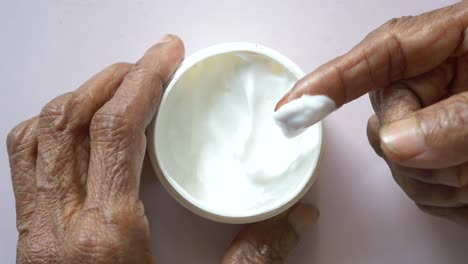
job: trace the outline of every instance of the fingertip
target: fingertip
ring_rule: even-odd
[[[179,36],[171,34],[167,34],[166,37],[169,36],[171,45],[172,45],[175,50],[179,52],[177,53],[182,57],[184,57],[185,51],[185,47],[183,41]]]
[[[151,47],[146,51],[144,55],[136,64],[132,71],[138,71],[142,68],[151,68],[151,72],[156,70],[161,81],[165,84],[170,78],[179,66],[184,58],[185,52],[185,48],[182,40],[178,36],[170,34],[166,34],[160,41]]]
[[[185,55],[185,47],[183,42],[181,38],[175,35],[167,34],[164,38],[170,39],[162,44],[169,46],[168,47],[168,51],[164,54],[166,54],[166,61],[161,64],[168,68],[169,72],[168,74],[164,74],[162,82],[166,83],[179,66],[183,60]]]
[[[172,34],[167,34],[156,44],[166,44],[170,45],[171,49],[172,49],[181,57],[183,57],[185,52],[185,48],[184,44],[182,40],[179,36]]]
[[[382,149],[388,158],[396,162],[401,164],[403,163],[407,165],[415,158],[423,154],[427,149],[424,136],[421,132],[418,119],[414,116],[385,125],[381,128],[379,133]]]
[[[293,89],[292,89],[286,93],[278,102],[275,107],[274,111],[276,112],[279,108],[291,100],[289,100],[289,95],[292,93]]]
[[[280,126],[284,134],[287,138],[291,138],[297,136],[311,126],[319,122],[336,110],[336,105],[334,101],[327,96],[319,95],[304,95],[289,102],[273,114],[274,119],[278,126]]]
[[[279,110],[282,106],[296,99],[298,99],[304,95],[314,95],[317,93],[314,93],[313,89],[309,87],[309,83],[308,79],[310,77],[306,76],[301,79],[295,83],[295,84],[278,102],[275,107],[275,111]]]
[[[36,139],[36,132],[38,120],[38,116],[35,116],[18,124],[8,133],[6,141],[7,151],[9,155],[18,152],[17,148],[21,143],[22,141]]]
[[[171,34],[166,34],[155,44],[150,48],[148,50],[145,54],[150,54],[154,52],[157,53],[161,53],[161,49],[164,49],[166,51],[170,50],[171,52],[167,55],[173,55],[170,57],[178,58],[182,58],[184,57],[185,49],[184,44],[182,40],[179,36]],[[142,57],[145,58],[145,56]]]
[[[299,203],[294,207],[291,210],[288,216],[288,220],[291,225],[297,234],[300,235],[310,228],[313,224],[317,222],[320,215],[319,210],[314,206],[308,205],[303,203]]]

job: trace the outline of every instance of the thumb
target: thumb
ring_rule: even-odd
[[[317,208],[300,203],[286,212],[268,220],[248,225],[241,230],[232,243],[225,255],[222,262],[223,264],[252,263],[264,264],[275,263],[282,263],[289,253],[296,245],[300,236],[314,223],[316,222],[319,216],[319,212]]]
[[[468,92],[455,95],[436,104],[418,111],[406,118],[386,125],[381,128],[380,133],[382,148],[388,158],[395,162],[405,166],[419,168],[444,168],[454,166],[468,161]]]

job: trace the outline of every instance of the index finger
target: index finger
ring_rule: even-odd
[[[464,35],[468,22],[468,2],[464,1],[458,4],[413,17],[405,17],[391,20],[370,34],[360,43],[345,55],[336,58],[320,67],[300,80],[277,104],[275,117],[280,126],[295,126],[296,130],[304,129],[298,124],[294,124],[294,119],[304,123],[305,117],[298,118],[299,114],[304,115],[307,110],[311,112],[305,125],[309,126],[323,118],[338,107],[355,99],[371,91],[385,87],[398,80],[414,77],[430,70],[439,65],[452,55],[466,50],[468,43]],[[294,100],[305,96],[303,100]]]
[[[139,188],[139,182],[144,156],[146,144],[145,130],[156,111],[163,89],[163,84],[167,82],[183,59],[184,49],[182,41],[177,37],[168,35],[159,43],[148,50],[129,72],[112,98],[96,112],[91,122],[90,131],[90,158],[88,182],[87,181],[88,199],[107,200],[119,197],[132,197],[137,200]]]

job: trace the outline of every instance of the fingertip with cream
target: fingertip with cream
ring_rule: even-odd
[[[274,112],[274,117],[275,121],[282,130],[284,135],[289,138],[292,138],[300,134],[309,127],[317,123],[333,112],[336,108],[336,103],[327,96],[321,95],[304,95],[301,97],[291,101],[281,106],[278,110]]]

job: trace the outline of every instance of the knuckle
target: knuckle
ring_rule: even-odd
[[[399,27],[405,27],[412,23],[413,17],[414,16],[401,16],[403,17],[398,17],[392,18],[388,20],[382,26],[383,29],[388,30],[397,30],[401,28]]]
[[[39,116],[39,122],[38,127],[42,133],[56,132],[66,130],[74,109],[78,103],[73,93],[67,93],[54,99],[50,102],[44,106]]]
[[[129,73],[126,77],[127,80],[133,83],[141,83],[147,76],[152,75],[154,71],[149,68],[148,66],[143,63],[139,61],[140,62],[137,62]]]
[[[391,30],[395,29],[395,28],[398,24],[400,20],[400,18],[392,18],[388,20],[382,25],[382,28],[386,30]]]
[[[125,146],[129,144],[130,139],[135,137],[139,133],[135,133],[138,125],[123,114],[114,113],[105,109],[100,109],[94,116],[91,121],[90,130],[89,129],[92,142],[110,143],[108,142],[119,142],[119,146]]]
[[[130,71],[125,77],[125,82],[130,85],[142,88],[147,87],[151,87],[151,89],[142,89],[138,91],[148,93],[149,98],[155,97],[160,91],[160,89],[154,89],[155,85],[156,86],[162,87],[163,81],[161,74],[161,68],[160,70],[161,65],[157,64],[158,65],[148,65],[147,63],[139,61],[134,66]]]
[[[379,40],[380,39],[384,41],[384,46],[388,55],[388,64],[392,67],[389,67],[387,75],[388,75],[387,79],[390,82],[400,79],[405,76],[407,64],[407,56],[403,47],[401,39],[402,32],[412,25],[412,16],[404,16],[406,17],[393,18],[389,20],[376,30],[375,34]]]
[[[71,231],[65,247],[65,255],[71,258],[80,257],[87,260],[82,263],[88,263],[89,258],[101,260],[106,260],[113,259],[117,257],[123,257],[128,258],[131,252],[135,253],[135,250],[143,250],[145,243],[149,236],[149,230],[138,222],[133,221],[135,215],[131,213],[120,214],[113,212],[104,212],[100,210],[96,211],[93,210],[84,220]],[[128,262],[131,263],[141,263],[139,262]],[[138,217],[140,220],[144,217]]]
[[[391,39],[393,39],[400,40],[397,38],[395,38],[397,33],[398,34],[410,25],[412,20],[412,16],[404,16],[402,17],[398,17],[387,20],[378,30],[379,31],[383,33],[383,34]]]
[[[420,109],[420,104],[419,100],[415,97],[409,86],[404,82],[400,81],[388,89],[383,89],[380,93],[380,102],[379,106],[380,110],[380,118],[384,124],[385,124],[399,120]]]
[[[115,254],[115,252],[118,252],[120,243],[118,237],[114,234],[112,234],[108,231],[99,230],[98,228],[83,228],[71,237],[68,243],[69,243],[64,249],[66,258],[75,258],[86,259],[90,257],[96,259],[107,259]]]

